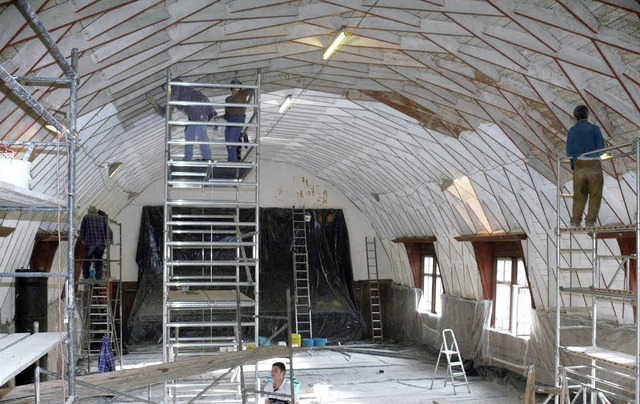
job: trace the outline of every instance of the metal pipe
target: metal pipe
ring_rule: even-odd
[[[0,207],[0,211],[19,212],[41,211],[50,212],[59,212],[57,211],[67,212],[69,208],[60,207],[62,208],[52,207]]]
[[[68,246],[67,279],[67,294],[68,338],[69,342],[68,351],[68,380],[69,384],[68,388],[69,396],[76,396],[75,373],[75,297],[74,248],[73,235],[75,227],[74,213],[75,209],[75,172],[76,122],[78,78],[75,72],[78,65],[78,49],[73,47],[71,56],[73,71],[73,80],[70,87],[70,100],[69,111],[70,131],[67,137],[67,141],[69,153],[68,160],[68,191],[67,204],[69,212],[68,219],[68,229],[69,233]]]
[[[560,264],[561,256],[560,251],[561,247],[560,214],[560,205],[562,186],[561,181],[562,157],[557,159],[557,185],[556,208],[556,280],[556,327],[555,334],[556,340],[554,356],[554,373],[555,387],[559,388],[560,386],[559,374],[560,362],[560,324],[560,316],[561,312],[560,307],[561,303],[560,284]]]
[[[60,142],[43,142],[21,141],[8,141],[2,140],[0,143],[10,146],[14,145],[19,146],[28,146],[32,145],[36,146],[55,147],[62,147],[64,143]],[[65,148],[62,149],[65,150]]]
[[[40,393],[40,359],[38,359],[35,363],[34,385],[35,387],[35,403],[38,404],[40,403]],[[34,334],[39,332],[39,322],[35,320],[33,326]]]
[[[48,85],[55,84],[68,85],[71,83],[71,79],[67,78],[43,77],[16,76],[13,76],[17,81],[23,84],[30,85]]]
[[[287,287],[287,322],[289,338],[289,373],[290,377],[291,399],[291,403],[296,403],[295,396],[295,383],[293,361],[292,331],[291,308],[292,303],[290,290]]]
[[[75,80],[77,68],[72,67],[73,63],[70,65],[63,56],[54,40],[51,37],[47,30],[42,23],[35,12],[27,2],[26,0],[17,0],[16,2],[19,8],[31,23],[32,26],[43,42],[70,80]]]
[[[636,182],[635,186],[636,200],[636,213],[635,228],[636,250],[636,297],[640,292],[640,278],[638,275],[638,258],[640,251],[640,168],[640,139],[636,139],[635,143],[636,161],[636,171],[635,176]],[[640,399],[640,322],[638,319],[638,306],[636,303],[636,317],[635,321],[636,329],[636,351],[635,356],[636,360],[635,367],[635,402],[638,403]]]
[[[10,272],[0,272],[0,278],[5,277],[23,278],[38,277],[65,277],[68,275],[61,273],[53,273],[31,272],[24,272],[20,273]]]
[[[54,126],[57,130],[65,136],[68,136],[68,130],[54,117],[23,87],[0,65],[0,77],[13,92],[29,106],[49,123]]]

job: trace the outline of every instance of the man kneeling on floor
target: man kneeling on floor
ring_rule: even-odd
[[[283,404],[291,404],[291,385],[289,380],[285,380],[286,368],[283,362],[277,362],[272,365],[271,373],[273,381],[266,384],[264,388],[264,393],[276,393],[274,394],[267,394],[267,399],[265,400],[265,404],[272,404],[276,403]],[[295,403],[299,404],[299,398],[295,392]]]

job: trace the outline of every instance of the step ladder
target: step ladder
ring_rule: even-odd
[[[377,262],[376,240],[373,238],[365,237],[366,252],[367,260],[367,268],[369,287],[369,295],[371,315],[371,327],[372,339],[374,343],[381,342],[383,341],[382,308],[379,277]]]
[[[118,330],[119,319],[117,318],[119,299],[112,299],[110,292],[114,292],[117,297],[120,290],[110,291],[109,286],[109,281],[105,280],[82,280],[81,283],[85,289],[88,296],[87,300],[88,306],[81,306],[83,312],[86,313],[84,319],[83,335],[84,341],[82,350],[87,359],[87,370],[91,372],[92,357],[99,356],[102,342],[102,338],[105,334],[111,343],[113,351],[116,355],[116,359],[122,366],[122,352]],[[114,282],[113,285],[119,289],[119,282]]]
[[[311,221],[311,216],[304,208],[296,209],[294,205],[292,209],[293,241],[292,246],[292,254],[294,274],[294,281],[295,325],[296,333],[300,334],[303,338],[313,338],[310,292],[308,251],[307,246],[307,223]]]
[[[452,329],[444,329],[442,333],[443,342],[442,343],[432,379],[430,389],[432,389],[440,361],[445,356],[447,363],[447,373],[445,379],[444,387],[446,387],[448,381],[450,380],[454,391],[454,396],[456,393],[456,387],[459,386],[466,385],[469,393],[470,393],[469,385],[461,356],[460,355],[458,345],[454,333]]]

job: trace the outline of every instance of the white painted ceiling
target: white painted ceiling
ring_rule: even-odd
[[[164,124],[145,101],[147,92],[159,98],[168,73],[189,81],[227,83],[235,76],[249,84],[261,79],[262,159],[291,163],[336,185],[370,218],[379,235],[384,238],[525,230],[530,234],[554,227],[556,158],[564,153],[566,131],[573,124],[572,109],[580,102],[589,106],[609,145],[623,144],[638,137],[640,122],[640,2],[633,0],[324,0],[138,0],[88,0],[56,1],[28,0],[65,56],[78,47],[81,82],[78,106],[79,145],[77,167],[77,200],[80,208],[95,204],[117,213],[127,204],[130,192],[141,192],[163,175]],[[14,76],[62,77],[62,72],[13,2],[0,2],[0,64]],[[5,85],[0,85],[0,137],[6,140],[54,140],[53,135],[42,127],[43,121],[18,102]],[[607,163],[608,182],[601,220],[624,223],[634,214],[629,196],[634,180],[625,160]],[[39,152],[33,158],[33,189],[46,194],[56,194],[55,158]],[[29,87],[42,105],[61,119],[68,108],[69,93],[67,88]],[[320,53],[342,25],[351,33],[345,45],[326,63]],[[126,163],[116,176],[109,180],[104,163],[117,161]],[[285,115],[277,113],[281,102],[292,93],[295,103]],[[441,253],[464,261],[464,253],[444,249]],[[546,247],[532,243],[544,257]],[[209,96],[224,97],[222,91]]]

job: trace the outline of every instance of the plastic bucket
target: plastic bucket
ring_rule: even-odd
[[[267,338],[262,336],[259,336],[259,345],[268,346],[271,346],[271,342],[266,340],[268,339]],[[264,342],[264,345],[263,344]]]
[[[306,338],[302,340],[305,347],[313,347],[314,345],[314,339],[308,339]]]
[[[294,346],[300,347],[302,344],[302,339],[300,334],[291,334],[291,340],[292,346],[296,347]]]
[[[326,345],[327,339],[325,338],[315,338],[314,341],[314,345],[318,347],[325,347]]]

